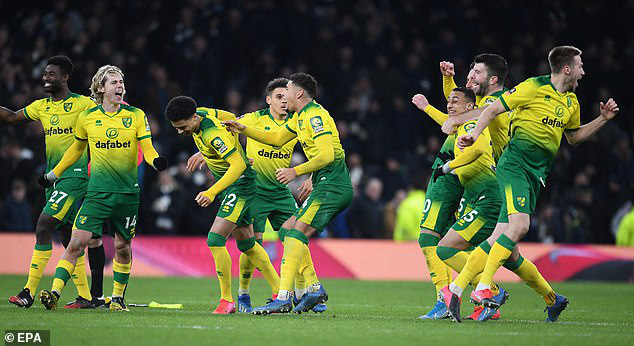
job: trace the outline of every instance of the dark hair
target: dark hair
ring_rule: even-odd
[[[470,89],[465,87],[457,87],[452,90],[453,91],[460,92],[464,94],[467,99],[471,102],[475,104],[476,102],[476,96],[473,90]]]
[[[290,75],[290,81],[294,84],[302,88],[307,92],[309,97],[314,98],[317,93],[317,82],[314,77],[306,73],[300,72]]]
[[[270,96],[273,91],[277,88],[286,88],[289,80],[285,78],[278,78],[274,79],[269,82],[268,83],[266,87],[266,94]]]
[[[63,74],[72,75],[73,69],[74,71],[74,66],[70,58],[66,56],[62,55],[59,55],[51,57],[47,60],[47,65],[54,65],[59,67]]]
[[[168,120],[172,122],[189,119],[194,115],[196,111],[197,105],[194,99],[190,97],[186,96],[178,96],[173,98],[169,101],[165,110],[165,115]]]
[[[571,46],[560,46],[552,48],[548,55],[548,59],[551,70],[554,73],[558,73],[567,65],[572,66],[574,62],[574,57],[582,54],[582,51],[575,47]]]
[[[477,63],[481,63],[485,65],[489,76],[498,76],[498,85],[503,85],[506,78],[508,74],[508,67],[507,62],[504,57],[497,54],[484,53],[478,55],[474,58],[473,65]]]

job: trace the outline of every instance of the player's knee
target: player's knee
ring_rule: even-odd
[[[421,232],[418,239],[419,245],[421,248],[438,245],[439,241],[439,237],[438,235],[434,235],[428,232]]]
[[[38,219],[35,232],[36,234],[36,240],[38,244],[47,244],[51,243],[52,239],[52,235],[55,228],[58,222],[58,220],[49,215],[42,213]]]
[[[97,248],[101,246],[102,246],[103,243],[102,238],[99,238],[95,239],[91,239],[88,244],[88,247],[91,248]]]
[[[508,233],[512,236],[514,236],[517,240],[521,239],[524,235],[528,233],[530,226],[530,220],[526,220],[517,218],[519,219],[514,219],[510,224],[509,222]]]
[[[255,246],[255,242],[256,242],[254,237],[249,238],[244,240],[237,240],[236,243],[238,248],[241,252],[245,252],[249,250]]]

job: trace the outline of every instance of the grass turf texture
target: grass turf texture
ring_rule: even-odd
[[[502,310],[502,320],[483,323],[470,321],[457,324],[448,320],[436,321],[420,321],[416,317],[430,310],[434,301],[433,287],[430,283],[407,282],[377,282],[342,280],[327,280],[323,282],[330,295],[327,312],[323,314],[314,313],[261,316],[236,314],[231,316],[211,316],[210,306],[215,308],[219,294],[216,279],[172,278],[132,278],[126,294],[128,303],[148,303],[153,300],[162,303],[184,303],[184,310],[169,310],[130,307],[130,312],[111,313],[107,310],[67,310],[60,307],[73,299],[76,292],[70,280],[56,311],[46,311],[38,300],[28,309],[18,308],[7,302],[8,297],[21,289],[26,278],[22,276],[0,276],[2,299],[0,306],[0,326],[4,329],[51,329],[52,345],[117,344],[151,345],[168,344],[298,344],[447,344],[539,344],[576,345],[599,344],[607,345],[631,343],[634,337],[634,284],[560,283],[554,285],[555,289],[571,299],[571,306],[561,314],[560,322],[553,324],[544,323],[545,316],[543,300],[524,284],[503,284],[510,293],[510,299]],[[263,304],[270,291],[262,279],[254,279],[251,291],[253,306]],[[473,306],[468,301],[468,290],[462,305],[462,316],[469,314]],[[39,289],[50,288],[52,278],[43,278]],[[111,280],[105,279],[106,292],[111,292]],[[235,279],[233,288],[238,289]]]

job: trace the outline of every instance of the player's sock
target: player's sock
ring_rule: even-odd
[[[442,246],[437,246],[437,253],[439,258],[457,272],[461,272],[463,269],[468,259],[469,255],[465,252],[454,248]]]
[[[82,253],[77,259],[74,270],[71,276],[76,287],[78,295],[87,300],[91,301],[92,297],[88,283],[86,272],[85,263],[85,253]]]
[[[52,291],[55,291],[61,295],[62,290],[71,276],[71,273],[74,271],[75,265],[64,259],[60,259],[58,263],[56,268],[52,286]]]
[[[125,288],[126,288],[129,279],[131,268],[131,263],[120,263],[113,259],[113,273],[114,277],[113,290],[112,297],[123,297]]]
[[[306,287],[307,291],[311,292],[310,288],[311,286],[319,288],[320,284],[314,266],[310,250],[307,244],[305,244],[305,249],[302,261],[300,265],[300,272],[304,277]]]
[[[255,241],[255,236],[244,241],[238,241],[238,248],[246,254],[255,267],[260,271],[262,275],[270,286],[273,294],[279,292],[280,279],[272,264],[268,255],[262,246]]]
[[[501,234],[492,247],[489,254],[484,270],[483,270],[481,279],[476,288],[476,290],[491,288],[492,284],[493,278],[499,267],[503,265],[510,256],[514,247],[517,244],[505,235],[505,234]]]
[[[419,236],[419,243],[427,264],[431,280],[435,287],[438,294],[442,288],[446,286],[449,282],[449,277],[450,269],[437,255],[437,246],[439,239],[431,234],[421,233]]]
[[[308,242],[308,238],[300,231],[293,229],[286,234],[284,242],[284,253],[281,268],[281,274],[280,289],[278,299],[284,300],[289,299],[290,293],[293,289],[293,284],[295,277],[299,270],[300,265],[303,259],[304,253],[307,248],[304,244]]]
[[[509,261],[504,265],[506,268],[511,270],[517,275],[540,295],[543,297],[548,306],[552,306],[556,300],[556,296],[554,291],[535,266],[530,260],[523,258],[521,255],[517,261]]]
[[[303,275],[299,273],[295,275],[295,286],[294,290],[295,296],[297,299],[301,299],[301,298],[306,292],[306,281]]]
[[[52,244],[47,244],[43,245],[39,244],[35,244],[31,262],[29,272],[29,276],[26,284],[23,288],[28,288],[32,294],[34,294],[38,286],[41,279],[46,266],[50,258],[52,251]]]
[[[251,280],[255,269],[255,265],[253,265],[249,258],[245,253],[241,253],[239,260],[239,287],[238,294],[240,295],[249,293],[249,289]]]
[[[88,248],[88,255],[89,263],[91,274],[91,286],[90,291],[92,296],[98,298],[103,296],[103,275],[105,264],[105,253],[104,248],[102,243],[99,247],[93,248]]]
[[[488,255],[487,253],[490,247],[486,241],[476,247],[469,256],[463,269],[452,283],[453,286],[450,285],[450,290],[457,295],[461,295],[462,291],[471,283],[475,283],[474,287],[476,286],[478,281],[480,278],[480,274],[485,267]],[[455,288],[459,288],[459,290]]]
[[[221,298],[233,303],[233,299],[231,289],[231,259],[225,245],[226,243],[226,238],[216,233],[209,232],[208,237],[207,244],[212,254],[215,263],[217,276],[219,281],[220,287]]]

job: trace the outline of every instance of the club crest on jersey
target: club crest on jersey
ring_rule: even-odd
[[[471,134],[474,130],[476,126],[476,124],[474,123],[469,123],[464,126],[465,130],[468,134]]]
[[[50,123],[55,126],[59,124],[60,120],[58,115],[52,115],[50,118]]]
[[[517,203],[520,207],[524,207],[525,206],[526,198],[524,197],[517,197],[516,199]]]
[[[67,103],[65,103],[63,104],[63,108],[66,112],[70,112],[73,106],[73,103],[71,102]]]
[[[78,219],[79,224],[85,224],[85,223],[87,220],[87,216],[79,216]]]
[[[132,118],[130,117],[123,117],[122,119],[122,123],[126,128],[130,128],[130,127],[132,124]]]
[[[324,131],[323,122],[320,116],[315,116],[310,119],[310,123],[313,129],[314,133],[318,133]]]
[[[108,128],[106,131],[106,136],[110,139],[114,139],[118,137],[118,130],[115,128]]]
[[[223,141],[220,137],[217,137],[212,140],[212,145],[217,151],[220,155],[224,154],[228,149],[224,142]]]

